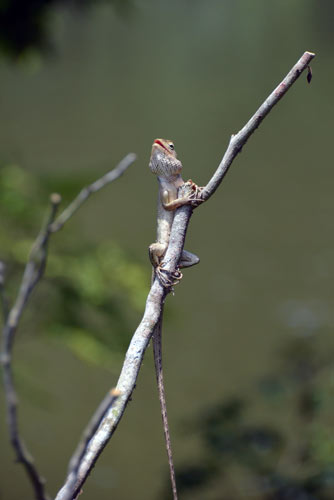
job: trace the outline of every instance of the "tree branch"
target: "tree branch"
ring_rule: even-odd
[[[33,460],[20,437],[17,412],[18,406],[12,371],[12,352],[17,328],[23,312],[32,292],[42,277],[46,266],[49,240],[51,234],[61,229],[89,196],[117,178],[134,162],[136,158],[134,154],[128,154],[119,164],[118,166],[80,192],[73,202],[65,209],[59,217],[55,219],[61,199],[60,195],[56,194],[51,195],[50,200],[51,205],[49,215],[34,244],[24,271],[20,287],[13,307],[7,312],[7,300],[4,293],[4,265],[0,266],[0,290],[4,319],[4,325],[2,339],[2,350],[0,360],[3,370],[3,379],[10,439],[16,454],[17,461],[22,463],[31,482],[37,500],[47,500],[47,496],[44,490],[44,480],[39,474]]]
[[[56,232],[62,228],[64,224],[68,221],[81,206],[90,196],[92,194],[98,191],[111,182],[112,182],[121,176],[125,171],[136,159],[136,154],[130,153],[125,157],[124,157],[118,165],[114,169],[110,171],[102,177],[80,191],[80,192],[77,196],[55,221],[51,228],[52,232]]]
[[[82,461],[82,459],[86,452],[88,445],[98,428],[106,414],[112,407],[120,394],[116,389],[111,389],[107,394],[100,404],[91,419],[84,432],[75,452],[70,460],[68,472],[70,479],[66,484],[62,492],[62,496],[63,500],[70,500],[74,497],[78,478],[78,471]]]
[[[159,280],[156,279],[153,284],[149,293],[143,318],[132,338],[130,343],[116,388],[121,393],[112,409],[106,415],[96,433],[92,438],[82,459],[78,472],[78,478],[76,483],[75,492],[72,498],[76,498],[96,461],[114,432],[122,416],[128,402],[134,389],[137,377],[143,358],[146,349],[148,345],[154,329],[160,317],[161,306],[167,293],[166,289],[160,284]],[[65,493],[67,489],[67,484],[72,480],[69,474],[63,487],[56,496],[56,500],[65,500]]]
[[[18,324],[25,306],[35,286],[43,274],[45,267],[47,256],[48,243],[50,234],[50,226],[53,222],[61,199],[59,195],[53,194],[50,198],[51,207],[47,221],[37,238],[33,247],[27,264],[24,273],[19,291],[16,300],[7,317],[3,331],[3,346],[1,358],[1,363],[3,367],[3,373],[4,387],[7,410],[7,417],[11,443],[16,453],[17,461],[22,463],[33,486],[36,500],[45,500],[48,498],[44,490],[44,480],[39,474],[33,460],[25,446],[21,438],[19,433],[17,413],[17,400],[12,371],[12,349]]]
[[[235,135],[231,136],[230,142],[221,162],[212,178],[202,192],[201,197],[204,201],[208,200],[216,190],[222,181],[234,159],[246,143],[248,139],[255,131],[259,126],[267,115],[272,109],[286,93],[293,84],[299,77],[304,70],[308,68],[311,61],[316,55],[310,52],[305,52],[282,81],[267,98],[241,130]]]
[[[83,433],[82,438],[77,447],[77,448],[72,457],[69,464],[69,473],[77,471],[88,444],[91,439],[95,433],[106,413],[111,407],[115,402],[120,395],[119,391],[114,388],[108,392],[105,397],[100,404],[95,412],[86,428]]]
[[[96,433],[92,438],[82,459],[78,472],[78,476],[74,494],[72,498],[76,498],[95,463],[116,429],[133,391],[145,352],[155,328],[160,318],[162,307],[168,292],[156,278],[153,283],[147,299],[144,315],[130,343],[116,388],[121,394],[114,407],[108,411]],[[230,143],[221,163],[212,178],[202,192],[201,197],[203,201],[209,199],[218,187],[234,159],[248,139],[275,105],[283,96],[301,74],[308,66],[315,54],[306,51],[301,58],[294,66],[286,77],[270,95],[240,132],[231,138]],[[190,205],[177,208],[172,227],[168,249],[164,257],[164,269],[171,272],[175,272],[182,253],[187,229],[193,209]],[[72,479],[69,474],[64,485],[57,495],[55,500],[64,500],[69,498],[64,495],[67,485]],[[180,190],[185,190],[181,196],[186,194],[187,187],[182,186]]]

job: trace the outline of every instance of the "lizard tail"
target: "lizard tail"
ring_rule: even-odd
[[[162,363],[161,339],[162,313],[153,335],[153,347],[155,367],[156,376],[158,388],[159,398],[161,410],[166,447],[168,458],[170,473],[170,477],[173,495],[173,500],[178,500],[174,465],[173,460],[167,413],[166,399],[165,394],[163,374]]]

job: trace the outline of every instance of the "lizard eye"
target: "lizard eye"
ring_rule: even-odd
[[[169,148],[172,150],[174,150],[174,144],[173,143],[169,143]]]

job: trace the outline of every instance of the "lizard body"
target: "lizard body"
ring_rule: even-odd
[[[171,229],[174,217],[174,213],[175,209],[182,205],[195,203],[194,197],[197,192],[197,186],[190,181],[192,186],[194,186],[194,196],[178,198],[178,189],[185,183],[181,177],[182,163],[178,159],[175,151],[174,144],[170,141],[162,139],[156,139],[153,144],[149,166],[152,172],[157,175],[159,186],[157,221],[157,241],[149,246],[149,254],[153,269],[152,281],[156,274],[164,287],[170,287],[180,279],[179,274],[170,276],[165,274],[163,268],[163,258],[168,247]],[[163,375],[161,348],[162,348],[161,339],[162,311],[160,319],[153,333],[153,349],[156,375],[163,423],[166,446],[169,464],[171,481],[174,500],[177,500],[177,492],[168,421]],[[188,267],[196,264],[200,261],[197,256],[184,250],[178,267]]]
[[[179,207],[186,204],[195,204],[196,200],[195,197],[198,188],[192,181],[188,181],[194,188],[194,197],[178,197],[178,189],[185,184],[181,176],[182,165],[181,161],[177,159],[177,155],[172,141],[161,139],[156,139],[153,144],[149,166],[152,172],[157,175],[159,186],[158,206],[157,215],[157,238],[156,242],[150,245],[149,250],[150,259],[154,268],[159,272],[162,259],[168,247],[171,229],[174,217],[174,211]],[[180,268],[193,266],[199,262],[199,258],[194,254],[183,250],[182,256],[179,265]]]

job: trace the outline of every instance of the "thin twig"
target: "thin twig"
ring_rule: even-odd
[[[105,174],[105,175],[88,186],[82,189],[75,199],[71,202],[69,206],[64,210],[56,220],[52,226],[51,231],[55,232],[59,231],[68,220],[81,206],[90,196],[92,194],[98,191],[111,182],[112,182],[121,176],[126,170],[136,159],[136,154],[130,153],[125,157],[124,157],[118,165],[112,170]]]
[[[61,199],[60,195],[54,194],[50,196],[51,208],[47,221],[35,241],[25,268],[15,303],[8,313],[6,308],[7,302],[4,292],[4,281],[3,268],[0,269],[0,290],[5,323],[3,328],[2,349],[0,360],[3,367],[3,379],[10,439],[16,454],[17,461],[22,463],[34,488],[35,498],[39,500],[47,500],[47,496],[44,490],[44,480],[39,474],[32,458],[26,448],[19,433],[17,410],[18,406],[12,371],[12,352],[17,328],[24,309],[33,290],[42,277],[46,266],[48,245],[51,234],[62,228],[88,197],[119,177],[135,160],[135,154],[128,154],[118,165],[118,166],[90,185],[82,190],[72,203],[55,219]]]
[[[201,198],[205,201],[209,199],[216,190],[222,181],[234,159],[246,143],[248,139],[256,130],[267,115],[285,94],[299,77],[304,70],[308,68],[311,61],[316,55],[310,52],[305,52],[278,86],[273,91],[258,109],[242,129],[236,135],[232,135],[230,142],[221,162],[213,176],[201,194]]]
[[[89,442],[95,433],[99,426],[106,413],[114,404],[120,395],[119,391],[114,388],[108,392],[105,397],[100,404],[95,412],[86,428],[83,433],[81,440],[78,445],[76,450],[73,455],[70,461],[68,473],[76,473],[79,467],[82,458],[87,448]]]
[[[68,472],[70,479],[67,483],[62,493],[63,495],[63,500],[70,500],[74,498],[77,480],[78,471],[83,457],[90,441],[96,432],[106,414],[112,407],[120,394],[116,389],[111,389],[107,394],[98,407],[91,419],[84,432],[75,452],[70,460]]]
[[[107,413],[96,433],[92,438],[83,457],[79,468],[75,494],[79,493],[92,468],[116,429],[134,389],[145,351],[156,326],[160,319],[162,306],[167,294],[167,292],[156,277],[148,295],[144,315],[130,343],[116,388],[122,393],[112,410]],[[218,187],[235,157],[249,138],[273,107],[283,96],[309,64],[314,55],[309,52],[305,52],[301,59],[297,62],[287,76],[268,98],[240,132],[236,136],[232,136],[230,143],[221,163],[214,175],[202,192],[203,202],[210,198]],[[176,210],[171,232],[169,244],[164,260],[164,269],[171,272],[175,272],[182,253],[187,229],[193,208],[186,205]],[[68,476],[64,485],[57,495],[55,500],[64,500],[63,493],[72,477]]]

